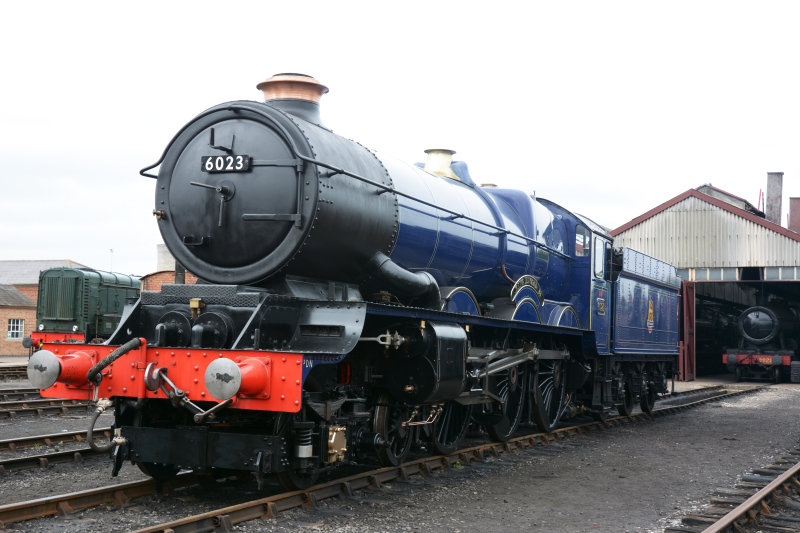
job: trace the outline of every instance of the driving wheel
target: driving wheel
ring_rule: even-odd
[[[531,413],[538,429],[544,432],[550,432],[557,426],[568,405],[566,394],[566,381],[564,373],[564,362],[560,360],[539,360],[533,365],[532,374],[530,378],[530,395]]]
[[[491,377],[490,388],[491,392],[502,399],[502,405],[494,404],[493,408],[498,409],[500,418],[497,422],[485,424],[484,426],[491,438],[497,441],[506,441],[512,436],[521,421],[526,397],[526,386],[527,374],[522,365],[518,365],[496,374]]]

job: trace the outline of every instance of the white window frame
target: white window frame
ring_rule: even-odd
[[[8,328],[7,339],[22,339],[24,335],[24,319],[12,319],[8,319]]]
[[[593,249],[594,253],[593,262],[593,274],[596,279],[605,279],[605,242],[600,236],[595,236]]]

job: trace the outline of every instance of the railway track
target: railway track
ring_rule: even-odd
[[[0,507],[0,529],[6,525],[38,518],[60,514],[66,514],[79,509],[107,504],[121,505],[133,498],[154,494],[158,491],[169,492],[178,488],[194,485],[198,482],[197,476],[191,473],[184,473],[177,476],[171,480],[160,484],[152,479],[123,483],[61,495],[13,504],[4,505]]]
[[[0,402],[25,400],[30,399],[40,399],[41,397],[39,389],[33,388],[14,388],[12,389],[0,389]]]
[[[354,491],[372,487],[377,489],[383,484],[417,474],[427,474],[457,465],[462,466],[485,458],[528,448],[539,447],[590,432],[645,421],[675,413],[714,401],[761,390],[763,386],[733,391],[721,391],[718,395],[679,405],[671,405],[654,410],[651,414],[637,413],[627,417],[618,417],[565,427],[549,433],[536,433],[517,437],[502,443],[492,442],[459,450],[450,455],[426,457],[405,463],[396,467],[384,467],[317,485],[305,490],[278,494],[143,529],[138,533],[166,531],[170,532],[228,530],[235,524],[253,519],[273,517],[278,513],[292,508],[313,506],[320,500],[342,495],[351,495]],[[127,502],[131,498],[155,494],[159,488],[153,480],[117,485],[43,499],[0,506],[0,526],[103,504]],[[193,485],[184,474],[177,477],[180,488]],[[171,490],[179,487],[166,483],[165,489]]]
[[[18,470],[37,468],[45,468],[54,464],[80,462],[87,457],[101,455],[87,446],[75,449],[48,452],[0,460],[0,473]],[[0,440],[0,450],[16,451],[41,446],[52,446],[84,441],[86,430],[71,432]],[[111,439],[111,428],[101,428],[95,431],[99,439]]]
[[[0,402],[0,419],[15,418],[21,416],[40,416],[48,414],[65,414],[80,411],[86,412],[89,407],[88,401],[81,401],[70,399],[34,399],[32,400],[10,401]]]
[[[0,460],[0,473],[17,470],[36,468],[45,468],[51,465],[55,464],[77,462],[82,462],[84,458],[90,456],[99,455],[101,454],[87,447],[78,449],[52,452],[3,460]]]
[[[743,476],[734,489],[722,488],[717,490],[709,505],[700,511],[688,515],[682,518],[680,526],[668,527],[663,531],[671,533],[740,533],[748,531],[791,532],[800,531],[800,448],[782,459]]]
[[[27,379],[27,365],[15,365],[13,366],[6,366],[0,367],[0,381],[9,380],[18,380]]]
[[[86,430],[73,431],[61,433],[6,439],[0,439],[0,451],[7,450],[15,451],[14,450],[40,446],[44,446],[57,445],[72,442],[80,442],[85,440]],[[111,427],[96,428],[94,433],[98,433],[106,438],[110,437]]]

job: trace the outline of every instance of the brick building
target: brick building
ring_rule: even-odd
[[[52,268],[88,268],[73,260],[5,260],[0,262],[0,329],[0,355],[28,355],[28,350],[22,346],[22,339],[31,334],[36,325],[36,306],[38,299],[38,288],[40,271]]]
[[[175,284],[175,270],[163,270],[152,273],[146,275],[141,278],[141,290],[146,291],[160,291],[163,284]],[[197,277],[187,271],[185,274],[185,284],[195,284],[197,281]]]
[[[164,244],[157,244],[157,270],[154,272],[141,277],[141,291],[160,291],[163,284],[176,284],[176,269],[180,269],[180,267]],[[198,278],[184,269],[184,280],[180,283],[191,284],[195,284]]]
[[[36,324],[36,303],[12,285],[0,285],[0,325],[4,330],[0,336],[0,355],[27,355],[28,351],[22,344],[22,339],[31,334]]]

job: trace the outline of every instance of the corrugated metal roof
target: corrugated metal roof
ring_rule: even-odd
[[[729,212],[787,237],[790,239],[800,242],[800,234],[769,221],[762,217],[738,208],[726,202],[702,193],[695,189],[691,189],[669,200],[610,232],[612,236],[616,236],[625,231],[632,228],[646,220],[674,205],[690,197],[697,198],[705,202]]]
[[[41,271],[51,268],[88,268],[87,266],[72,260],[6,260],[0,262],[0,284],[11,285],[37,285],[39,281],[39,275]]]
[[[627,246],[671,263],[678,268],[765,267],[774,266],[800,266],[800,236],[744,211],[697,192],[689,191],[696,194],[685,194],[677,201],[644,217],[640,217],[611,233],[616,235],[615,246]]]
[[[35,308],[37,305],[12,285],[0,285],[0,306],[19,307],[31,307]]]

